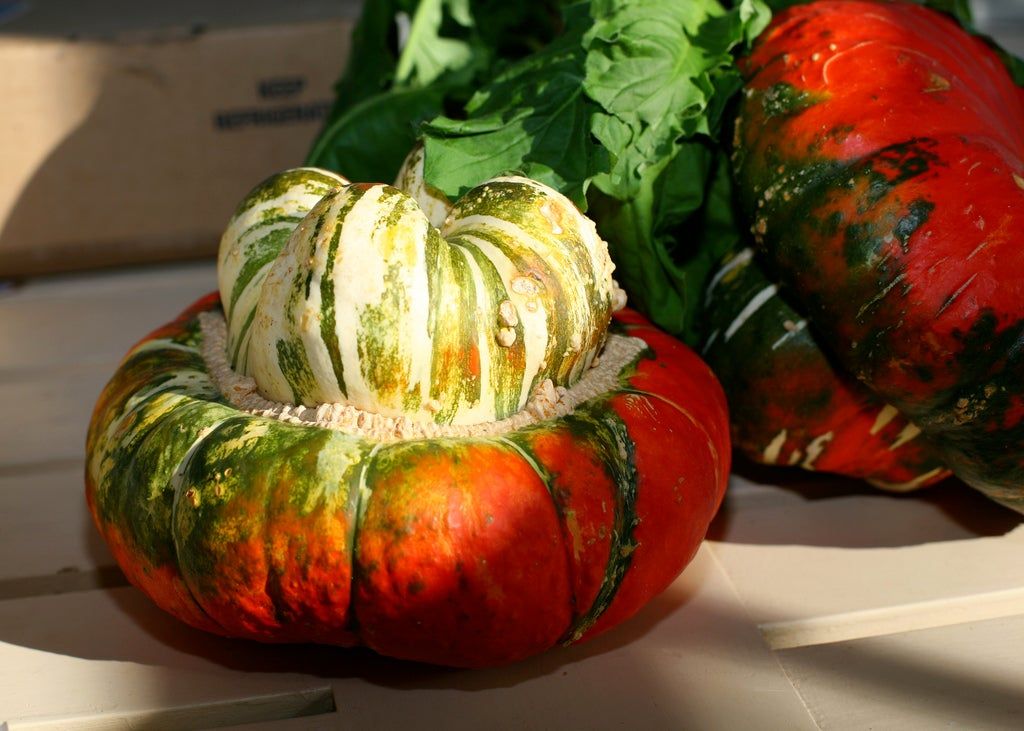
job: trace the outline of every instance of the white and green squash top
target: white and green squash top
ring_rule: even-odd
[[[603,346],[612,312],[624,304],[624,295],[611,277],[614,267],[593,223],[556,190],[520,176],[498,177],[472,189],[452,205],[421,183],[422,157],[414,150],[399,175],[398,186],[352,183],[328,171],[303,167],[275,175],[252,191],[232,217],[219,246],[218,281],[227,323],[227,351],[232,369],[253,379],[260,394],[270,401],[313,407],[344,403],[372,414],[438,424],[478,424],[504,419],[523,409],[537,388],[569,388],[582,377]]]

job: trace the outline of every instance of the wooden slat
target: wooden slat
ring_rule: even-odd
[[[768,645],[774,649],[784,649],[902,633],[938,627],[945,627],[998,618],[1024,616],[1024,587],[1021,587],[883,607],[839,613],[794,620],[766,623],[759,626]]]
[[[13,301],[38,301],[56,299],[103,297],[112,292],[119,292],[124,294],[143,293],[165,288],[186,287],[195,282],[205,280],[209,288],[215,287],[215,263],[210,258],[196,261],[110,269],[41,277],[13,283],[8,282],[6,290],[0,292],[0,303],[6,307]]]
[[[4,516],[4,530],[0,532],[0,600],[42,593],[54,593],[121,584],[125,581],[113,567],[114,561],[93,525],[85,503],[82,463],[76,462],[70,466],[52,470],[28,471],[14,475],[0,475],[0,515]]]
[[[227,669],[238,682],[261,676],[267,683],[329,681],[343,726],[355,728],[619,728],[690,728],[713,729],[760,728],[811,729],[816,728],[777,662],[743,612],[723,574],[706,551],[702,551],[682,578],[629,622],[581,646],[558,649],[512,666],[480,671],[454,671],[381,659],[366,651],[313,647],[267,646],[212,637],[182,625],[153,607],[138,591],[129,588],[0,602],[0,655],[0,668],[11,667],[20,647],[76,659],[99,670],[112,663],[150,666],[144,680],[148,688],[159,688],[164,673],[179,705],[193,703],[175,678]],[[7,719],[38,715],[40,699],[51,698],[50,714],[70,718],[110,714],[120,707],[127,679],[109,685],[96,681],[97,673],[62,676],[59,694],[46,678],[12,673],[0,678],[0,697]],[[227,685],[218,691],[237,698],[241,687]],[[155,692],[150,704],[161,709],[168,704]],[[50,690],[32,689],[38,682]]]
[[[37,375],[42,368],[73,368],[96,364],[115,364],[134,343],[147,333],[175,316],[196,298],[216,288],[215,267],[212,261],[159,268],[119,271],[83,276],[36,280],[0,294],[0,382],[20,376]]]
[[[908,731],[956,728],[974,731],[1024,729],[1024,617],[1013,617],[784,651],[778,656],[822,729],[899,729]]]
[[[53,731],[72,728],[89,730],[130,728],[142,731],[160,731],[166,729],[204,729],[330,713],[336,709],[331,685],[313,679],[249,676],[219,672],[179,672],[133,663],[83,659],[0,643],[0,685],[5,695],[0,717],[0,727],[5,731]]]
[[[86,429],[96,397],[129,347],[150,331],[169,320],[198,297],[215,288],[215,264],[208,262],[39,280],[0,294],[0,378],[0,399],[10,417],[0,447],[0,476],[39,466],[47,469],[83,458]]]
[[[734,544],[771,545],[796,544],[829,548],[875,548],[911,546],[927,543],[1004,535],[1023,523],[1024,516],[1002,507],[956,480],[948,480],[940,485],[905,494],[888,493],[859,481],[794,469],[758,469],[742,464],[739,472],[732,475],[729,491],[711,532],[711,538]]]
[[[712,551],[733,582],[751,617],[774,647],[785,647],[912,630],[1024,612],[1024,563],[1018,559],[1024,543],[1023,517],[994,504],[955,482],[938,489],[930,496],[897,497],[837,483],[837,493],[833,498],[798,480],[799,490],[752,484],[736,476],[737,487],[716,523]]]
[[[113,373],[113,365],[107,363],[84,366],[59,373],[44,373],[25,378],[0,380],[0,403],[4,403],[9,416],[0,445],[0,475],[20,474],[30,467],[51,468],[56,465],[65,466],[72,460],[83,460],[87,428],[93,407],[103,387]]]
[[[341,729],[351,728],[343,711],[339,710],[334,713],[291,719],[252,723],[222,727],[219,731],[337,731]]]

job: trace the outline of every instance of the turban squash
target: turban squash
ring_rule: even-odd
[[[223,234],[218,269],[219,289],[134,346],[100,396],[88,435],[87,497],[97,525],[128,578],[164,609],[204,631],[265,641],[364,645],[389,656],[457,666],[483,666],[508,662],[606,630],[631,615],[679,574],[698,547],[725,489],[731,456],[724,396],[712,373],[695,354],[623,306],[605,246],[587,220],[561,194],[527,179],[510,177],[487,181],[450,206],[421,184],[406,186],[351,184],[330,172],[309,168],[286,171],[259,185],[242,203]]]
[[[744,342],[744,359],[759,364],[733,384],[725,368],[719,368],[728,389],[747,400],[733,402],[737,433],[747,452],[761,461],[804,462],[809,444],[817,443],[817,464],[911,488],[944,476],[943,464],[968,483],[1014,509],[1024,510],[1024,125],[1024,96],[993,49],[945,16],[911,3],[820,0],[779,13],[741,64],[746,83],[738,113],[733,160],[742,208],[751,222],[758,255],[742,254],[725,265],[708,293],[717,322],[705,350],[714,364],[729,362]],[[751,325],[774,312],[776,320],[754,335]],[[842,410],[828,404],[834,393],[843,403]],[[859,455],[850,442],[866,445]]]

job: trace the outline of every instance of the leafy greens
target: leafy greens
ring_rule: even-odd
[[[713,263],[740,238],[732,214],[728,170],[718,142],[727,101],[742,83],[733,63],[733,51],[751,41],[770,20],[762,0],[741,0],[728,9],[716,0],[586,0],[582,2],[510,3],[491,0],[385,0],[368,3],[353,37],[353,63],[337,87],[339,100],[307,163],[338,170],[354,180],[391,180],[417,137],[424,141],[426,183],[454,198],[485,179],[515,170],[559,189],[594,217],[618,264],[617,277],[635,305],[661,326],[693,343],[699,338],[697,296]],[[397,51],[397,18],[407,17],[404,44]]]
[[[417,138],[425,142],[425,182],[453,198],[486,179],[511,171],[527,175],[562,191],[595,219],[617,265],[616,276],[635,306],[663,328],[692,344],[700,339],[700,299],[714,264],[744,238],[733,205],[729,169],[722,141],[729,101],[743,84],[732,55],[745,49],[769,22],[771,13],[801,0],[547,0],[525,3],[502,0],[376,0],[367,3],[353,37],[352,62],[337,86],[338,100],[306,162],[334,169],[355,180],[391,180]],[[951,15],[970,29],[967,0],[918,0]]]

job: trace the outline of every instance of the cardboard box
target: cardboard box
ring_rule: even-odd
[[[301,164],[334,96],[332,87],[347,59],[351,29],[359,10],[356,2],[218,3],[0,2],[0,99],[5,100],[0,122],[0,277],[214,254],[225,223],[244,194],[269,174]]]

